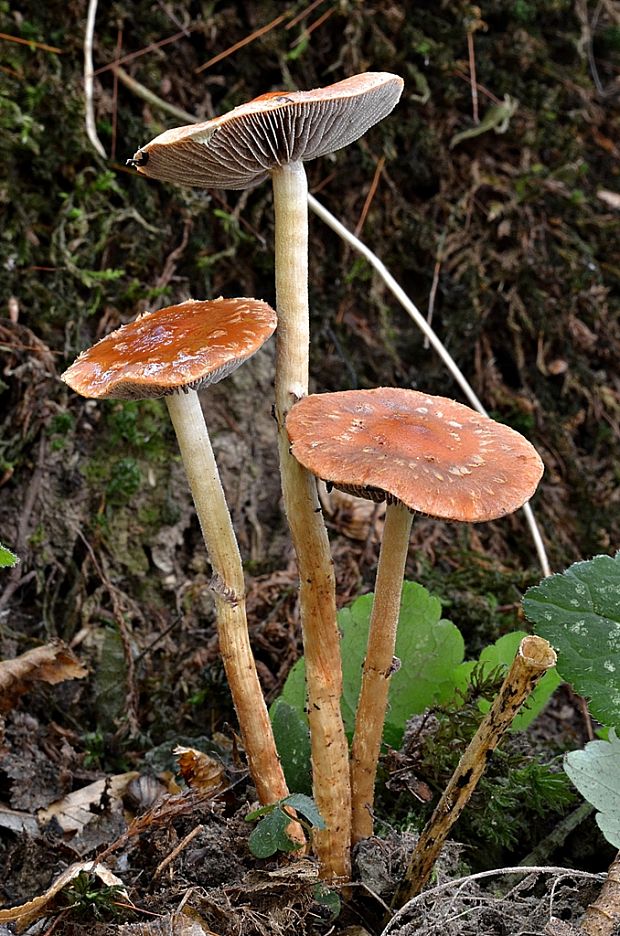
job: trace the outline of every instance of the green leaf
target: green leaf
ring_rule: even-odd
[[[0,543],[0,568],[13,567],[21,560],[11,551]]]
[[[323,884],[316,884],[312,890],[314,900],[328,911],[330,915],[328,922],[331,922],[339,916],[342,908],[342,902],[338,893],[332,889]]]
[[[308,820],[313,827],[320,829],[325,829],[326,825],[313,799],[309,796],[299,793],[295,793],[288,796],[281,801],[283,805],[287,805],[293,808]]]
[[[526,616],[536,624],[537,633],[548,640],[558,651],[557,669],[560,676],[572,684],[575,690],[589,699],[591,713],[606,726],[620,726],[620,552],[614,557],[600,555],[588,561],[575,563],[563,573],[552,576],[526,592],[523,603]]]
[[[291,817],[282,811],[279,806],[263,817],[249,837],[248,843],[252,854],[259,858],[267,858],[279,851],[287,852],[299,849],[299,843],[291,840],[288,836],[286,831],[291,822]]]
[[[463,661],[464,645],[460,631],[449,621],[441,618],[441,601],[417,583],[405,582],[403,588],[396,652],[401,667],[391,678],[388,713],[384,731],[384,741],[393,746],[399,746],[407,719],[433,705],[450,701],[455,693],[454,669]],[[352,736],[358,699],[361,686],[362,666],[365,657],[373,595],[369,594],[357,599],[351,606],[340,611],[337,619],[343,634],[341,645],[343,680],[342,713],[348,737]],[[298,712],[304,712],[306,695],[304,659],[297,662],[289,674],[281,697]]]
[[[606,839],[616,848],[620,848],[620,740],[612,728],[609,733],[609,741],[590,741],[583,750],[571,752],[565,756],[564,768],[570,779],[587,801],[597,809],[596,821]]]
[[[297,793],[312,794],[312,789],[310,739],[307,720],[303,711],[303,696],[300,710],[287,702],[282,695],[272,705],[270,713],[277,749],[280,756],[288,788]],[[306,692],[302,681],[302,692]]]
[[[503,636],[482,651],[478,663],[470,661],[461,664],[455,673],[455,677],[462,691],[467,690],[474,667],[480,666],[482,677],[488,676],[492,670],[499,668],[504,675],[513,661],[520,643],[527,634],[523,631],[516,631]],[[542,710],[557,687],[562,681],[554,667],[545,674],[511,725],[511,731],[525,730]],[[491,706],[491,701],[480,699],[479,710],[486,714]]]

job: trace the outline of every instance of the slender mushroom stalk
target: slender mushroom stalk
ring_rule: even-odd
[[[411,511],[420,511],[439,518],[474,522],[495,519],[518,509],[534,493],[544,467],[534,448],[518,433],[456,402],[410,390],[385,388],[308,396],[293,406],[286,423],[294,457],[307,469],[342,490],[388,504],[352,747],[351,779],[352,793],[352,837],[354,842],[372,834],[374,787],[392,672],[403,578],[411,527]]]
[[[269,804],[286,797],[288,791],[278,755],[249,640],[245,606],[245,586],[241,558],[196,387],[211,384],[228,375],[255,352],[274,331],[277,316],[267,304],[253,299],[219,300],[200,302],[193,300],[145,315],[113,332],[82,354],[61,378],[80,394],[89,398],[138,399],[164,396],[177,437],[213,573],[212,586],[215,595],[217,628],[222,656],[252,777],[262,803]],[[289,830],[300,843],[304,835],[296,823]]]
[[[387,707],[391,674],[394,670],[394,656],[402,590],[413,515],[407,507],[398,502],[388,503],[375,582],[375,592],[369,625],[369,634],[362,678],[362,687],[356,713],[355,728],[351,754],[352,818],[352,839],[354,843],[373,834],[372,807],[376,774]]]
[[[290,456],[284,421],[292,405],[308,393],[309,319],[308,286],[308,224],[307,183],[302,161],[330,153],[352,142],[391,111],[400,97],[403,80],[387,73],[365,73],[313,92],[267,93],[223,116],[204,123],[165,132],[137,152],[130,163],[146,176],[202,187],[245,188],[271,176],[274,190],[276,303],[279,321],[276,358],[276,404],[283,497],[300,574],[300,607],[306,665],[314,796],[327,829],[315,833],[314,842],[324,879],[350,877],[350,791],[348,749],[340,708],[342,685],[333,564],[314,479]]]

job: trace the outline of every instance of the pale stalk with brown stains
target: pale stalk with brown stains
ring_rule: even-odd
[[[271,804],[287,796],[288,790],[276,748],[270,721],[257,673],[249,638],[245,605],[245,584],[241,558],[199,398],[195,390],[174,393],[165,398],[177,439],[213,573],[212,587],[215,595],[216,619],[220,649],[237,716],[251,776],[262,804]],[[305,841],[300,827],[295,825],[295,840]]]
[[[384,529],[376,577],[374,598],[369,626],[369,633],[351,754],[352,822],[352,838],[353,844],[373,834],[373,810],[375,781],[388,702],[389,686],[394,664],[394,656],[404,575],[413,516],[410,510],[399,502],[387,505]]]
[[[325,878],[350,878],[351,811],[348,748],[340,707],[342,680],[340,657],[340,635],[337,627],[334,571],[328,538],[317,493],[315,478],[292,457],[285,422],[290,407],[308,391],[309,306],[308,299],[308,219],[306,174],[301,162],[287,164],[272,172],[275,214],[275,271],[278,320],[276,362],[276,411],[284,504],[298,563],[300,579],[300,608],[304,642],[314,795],[317,806],[326,824],[326,830],[314,832],[313,841],[320,863],[320,875]]]

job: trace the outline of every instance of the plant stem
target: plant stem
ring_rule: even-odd
[[[373,814],[374,788],[388,699],[389,686],[392,673],[403,581],[413,515],[402,503],[387,505],[384,531],[376,577],[374,598],[370,620],[367,650],[363,671],[361,690],[357,710],[351,756],[352,817],[352,842],[357,842],[373,834]]]
[[[451,829],[472,795],[492,753],[511,724],[516,714],[547,670],[556,664],[556,654],[545,639],[529,635],[522,640],[514,660],[493,704],[464,753],[437,806],[421,834],[404,877],[397,891],[392,906],[399,906],[420,892],[429,877],[436,859]]]
[[[240,554],[198,395],[194,390],[167,395],[166,401],[177,438],[213,573],[211,586],[215,595],[216,618],[220,649],[235,708],[252,778],[261,802],[266,805],[277,802],[289,794],[277,752],[269,718],[257,673],[249,638],[245,606],[245,582]],[[303,834],[299,828],[296,839]]]
[[[292,457],[285,425],[286,415],[292,404],[308,393],[309,314],[308,293],[308,218],[306,177],[302,162],[284,165],[272,174],[275,212],[275,271],[278,320],[275,387],[281,475],[284,504],[298,563],[300,579],[300,607],[306,667],[314,797],[326,825],[326,830],[315,831],[313,841],[320,863],[321,877],[350,877],[350,793],[348,749],[340,707],[342,676],[340,660],[340,635],[337,627],[334,573],[328,538],[318,498],[315,478]]]

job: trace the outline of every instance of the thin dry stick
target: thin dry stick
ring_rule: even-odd
[[[468,54],[469,62],[472,103],[472,115],[474,124],[479,124],[478,91],[476,72],[473,29],[469,29],[467,33]]]
[[[0,40],[2,40],[30,46],[30,47],[35,48],[52,53],[60,54],[64,54],[63,50],[41,42],[0,32]]]
[[[195,69],[193,73],[198,74],[242,48],[268,32],[284,21],[289,16],[288,11],[280,15],[270,22],[261,27],[246,37],[215,56],[202,65]]]
[[[484,415],[489,415],[466,378],[439,338],[426,321],[424,317],[374,252],[351,232],[313,196],[309,194],[308,200],[311,210],[344,240],[364,257],[382,278],[385,284],[421,331],[442,360],[475,410]],[[549,576],[551,571],[544,544],[529,502],[522,507],[533,539],[540,564],[544,575]]]
[[[620,922],[620,852],[611,864],[606,880],[596,901],[589,905],[580,924],[584,932],[590,936],[611,936],[618,931],[618,926]]]
[[[367,195],[357,224],[355,228],[355,236],[359,237],[364,225],[371,205],[377,189],[382,170],[385,164],[385,157],[382,155],[377,162],[373,178]]]
[[[86,130],[88,138],[99,155],[105,159],[107,155],[103,146],[97,135],[94,112],[93,93],[93,60],[92,55],[94,30],[97,10],[97,0],[89,0],[87,19],[84,40],[84,85]]]
[[[516,656],[492,706],[463,755],[428,823],[421,834],[403,879],[395,895],[393,905],[399,906],[420,892],[429,877],[435,862],[451,830],[470,798],[487,765],[489,754],[493,752],[519,710],[541,678],[556,662],[556,654],[546,640],[536,636],[528,636],[522,640]]]
[[[286,25],[285,30],[289,30],[299,23],[303,19],[316,8],[322,4],[326,0],[315,0],[306,7]]]

